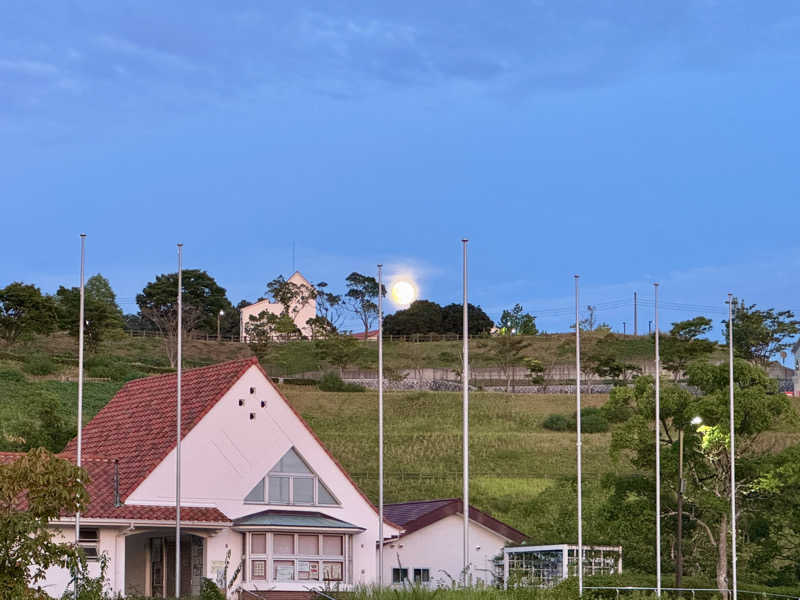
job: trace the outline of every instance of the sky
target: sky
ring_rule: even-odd
[[[22,279],[53,293],[59,285],[78,285],[80,232],[87,233],[87,273],[108,276],[125,312],[136,312],[135,296],[156,274],[176,271],[176,242],[184,243],[184,267],[206,269],[226,289],[232,302],[264,296],[268,280],[297,268],[313,282],[324,281],[340,292],[350,271],[374,274],[381,262],[389,279],[402,274],[415,277],[421,296],[444,304],[461,300],[461,238],[469,238],[469,298],[494,317],[518,302],[548,331],[565,330],[574,320],[574,274],[580,274],[582,306],[597,305],[597,318],[618,330],[632,331],[634,291],[640,295],[639,331],[652,319],[653,283],[658,282],[663,324],[701,314],[724,319],[727,292],[764,307],[800,311],[798,219],[800,104],[800,4],[795,2],[703,1],[642,2],[572,0],[397,2],[46,2],[10,0],[0,21],[0,200],[4,234],[0,238],[0,285]]]

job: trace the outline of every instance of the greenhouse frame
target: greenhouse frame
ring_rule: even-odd
[[[503,555],[503,580],[505,588],[519,586],[550,587],[569,577],[577,576],[578,545],[560,544],[533,546],[505,547]],[[622,572],[622,546],[583,546],[583,576],[616,574]]]

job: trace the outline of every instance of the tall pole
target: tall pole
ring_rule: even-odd
[[[180,579],[181,565],[180,558],[181,516],[181,397],[182,369],[182,250],[183,244],[178,243],[178,279],[177,302],[177,319],[178,323],[177,334],[177,394],[176,417],[176,524],[175,597],[180,599]]]
[[[583,538],[582,515],[582,447],[581,424],[581,376],[580,343],[579,298],[579,275],[575,275],[575,318],[576,340],[576,433],[577,473],[577,512],[578,540],[578,558],[577,563],[578,569],[579,595],[582,596],[583,590]]]
[[[729,315],[728,325],[729,331],[729,415],[730,441],[730,492],[731,514],[731,537],[732,559],[732,580],[733,600],[737,600],[737,551],[736,540],[737,536],[736,521],[736,500],[735,453],[735,430],[734,407],[734,382],[733,359],[733,314],[732,305],[733,299],[732,294],[728,293]]]
[[[468,308],[468,292],[467,247],[468,239],[462,239],[463,253],[463,355],[462,377],[463,393],[463,509],[463,562],[464,584],[467,585],[469,565],[469,436],[469,366],[468,355],[469,351]]]
[[[661,488],[660,465],[660,363],[659,336],[658,311],[658,283],[654,283],[654,314],[655,336],[655,432],[656,478],[656,551],[657,585],[657,596],[661,596],[662,581],[661,564],[661,501],[660,492]]]
[[[76,465],[80,468],[82,464],[82,414],[84,374],[84,340],[85,318],[85,246],[86,234],[80,234],[81,242],[80,288],[79,325],[78,392],[77,425],[77,436]],[[80,537],[80,512],[76,510],[75,521],[75,544],[78,545]],[[79,589],[79,574],[76,570],[75,589],[77,598]]]
[[[680,589],[682,584],[683,562],[682,540],[683,536],[682,528],[684,483],[683,473],[684,459],[684,426],[682,423],[679,432],[679,483],[677,499],[677,530],[676,535],[677,539],[675,569],[676,567],[675,583],[675,587]]]
[[[379,435],[379,526],[378,583],[379,587],[383,588],[384,566],[384,490],[384,442],[383,371],[383,316],[382,299],[383,295],[382,274],[382,264],[378,264],[378,391]]]
[[[634,292],[633,296],[634,298],[634,320],[633,324],[634,328],[634,336],[638,335],[638,301],[637,292]]]

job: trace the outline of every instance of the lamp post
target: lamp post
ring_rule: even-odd
[[[684,429],[682,426],[679,432],[679,484],[677,500],[677,540],[676,567],[675,588],[681,588],[683,567],[682,537],[683,501],[683,497],[685,490],[685,482],[683,476],[684,450]],[[702,418],[698,416],[691,420],[692,425],[696,426],[702,424]]]
[[[220,330],[220,324],[221,318],[224,314],[224,310],[221,309],[218,314],[217,317],[217,341],[219,342],[221,341]]]
[[[382,264],[378,264],[378,385],[379,451],[379,539],[378,572],[378,587],[383,589],[384,565],[384,472],[384,443],[383,384],[383,299]]]

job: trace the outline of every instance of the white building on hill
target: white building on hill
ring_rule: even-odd
[[[240,341],[248,342],[247,327],[251,317],[257,317],[263,312],[279,315],[283,312],[284,308],[282,304],[271,302],[265,299],[240,309]],[[311,337],[311,329],[307,322],[316,316],[316,301],[313,297],[309,297],[300,302],[296,302],[290,306],[288,312],[303,336]],[[303,287],[310,291],[314,290],[312,284],[297,270],[287,281],[298,286]]]

